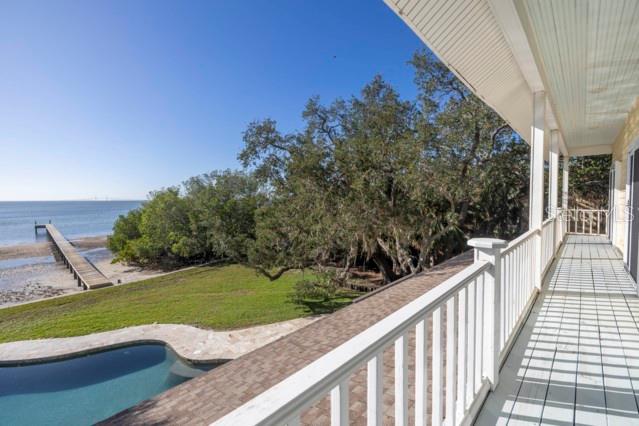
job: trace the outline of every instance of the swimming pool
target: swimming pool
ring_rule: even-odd
[[[95,423],[207,371],[214,366],[195,366],[184,362],[169,348],[161,344],[139,344],[57,361],[35,364],[0,367],[0,425],[89,425]]]

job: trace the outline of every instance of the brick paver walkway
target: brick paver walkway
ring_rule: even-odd
[[[439,265],[428,271],[399,283],[263,347],[239,358],[108,419],[104,424],[132,425],[163,424],[197,425],[208,424],[261,393],[426,292],[472,263],[471,251]],[[350,382],[350,412],[352,421],[357,424],[365,424],[366,399],[366,386],[365,367],[355,373]],[[392,347],[384,353],[384,393],[385,411],[390,418],[393,412],[393,354]],[[304,413],[303,420],[305,424],[322,425],[330,424],[327,397]],[[414,348],[413,336],[410,336],[410,351]]]

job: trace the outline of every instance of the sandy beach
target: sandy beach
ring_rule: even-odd
[[[64,265],[55,259],[49,242],[38,242],[34,243],[11,246],[0,246],[0,307],[4,307],[45,298],[78,292],[82,291]],[[118,263],[112,263],[113,255],[106,247],[106,236],[99,236],[71,240],[72,244],[108,278],[116,285],[123,284],[163,274],[164,271],[147,269]]]

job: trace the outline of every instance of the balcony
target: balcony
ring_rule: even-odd
[[[637,326],[639,303],[634,284],[626,272],[619,252],[602,236],[586,236],[568,235],[558,259],[549,272],[545,286],[500,373],[500,383],[484,404],[477,421],[478,425],[535,423],[558,425],[587,425],[638,424],[639,420],[637,405],[639,394],[639,330]]]
[[[532,230],[508,244],[492,239],[470,240],[475,249],[474,263],[419,297],[219,420],[216,425],[253,424],[332,424],[415,424],[419,425],[494,424],[603,424],[639,419],[635,390],[639,373],[637,361],[639,334],[634,315],[639,315],[635,284],[626,272],[619,252],[600,234],[602,226],[580,226],[581,232],[596,234],[565,234],[573,216],[563,214],[545,221],[541,230]],[[578,217],[604,217],[607,212],[577,213]],[[542,270],[543,281],[536,281],[537,270]]]

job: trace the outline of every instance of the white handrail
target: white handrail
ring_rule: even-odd
[[[607,233],[608,220],[610,212],[604,209],[567,209],[563,215],[564,219],[567,223],[567,232],[579,234],[592,235],[606,235]]]
[[[293,417],[299,416],[302,410],[324,396],[357,369],[379,354],[384,348],[403,336],[413,326],[424,319],[424,317],[441,307],[462,288],[488,270],[490,266],[488,262],[480,261],[466,268],[444,282],[320,358],[235,410],[213,424],[220,426],[285,424]]]
[[[556,218],[553,216],[544,221],[542,225],[541,234],[541,239],[542,249],[541,254],[542,256],[541,261],[541,265],[542,275],[545,273],[551,262],[554,256],[555,252],[555,222]]]
[[[539,229],[531,229],[510,242],[506,248],[502,252],[502,256],[512,251],[529,239],[532,236],[536,235],[540,233]]]
[[[298,425],[305,410],[329,394],[332,425],[348,425],[349,397],[349,382],[353,374],[363,367],[367,369],[367,420],[369,425],[382,425],[383,402],[382,395],[383,383],[382,354],[394,345],[395,421],[407,425],[408,413],[408,335],[415,332],[414,376],[415,424],[458,425],[472,422],[490,389],[495,387],[499,379],[499,364],[503,363],[538,293],[537,277],[548,269],[566,232],[559,229],[557,217],[551,217],[538,229],[530,230],[507,245],[502,240],[478,239],[472,241],[476,262],[434,288],[215,422],[217,426],[240,425]],[[429,365],[427,361],[429,351],[432,355]],[[426,407],[430,407],[430,412],[427,419]]]
[[[534,274],[536,249],[541,231],[537,229],[532,229],[511,242],[502,252],[501,259],[501,312],[500,361],[504,361],[522,318],[525,317],[531,300],[536,294]]]

